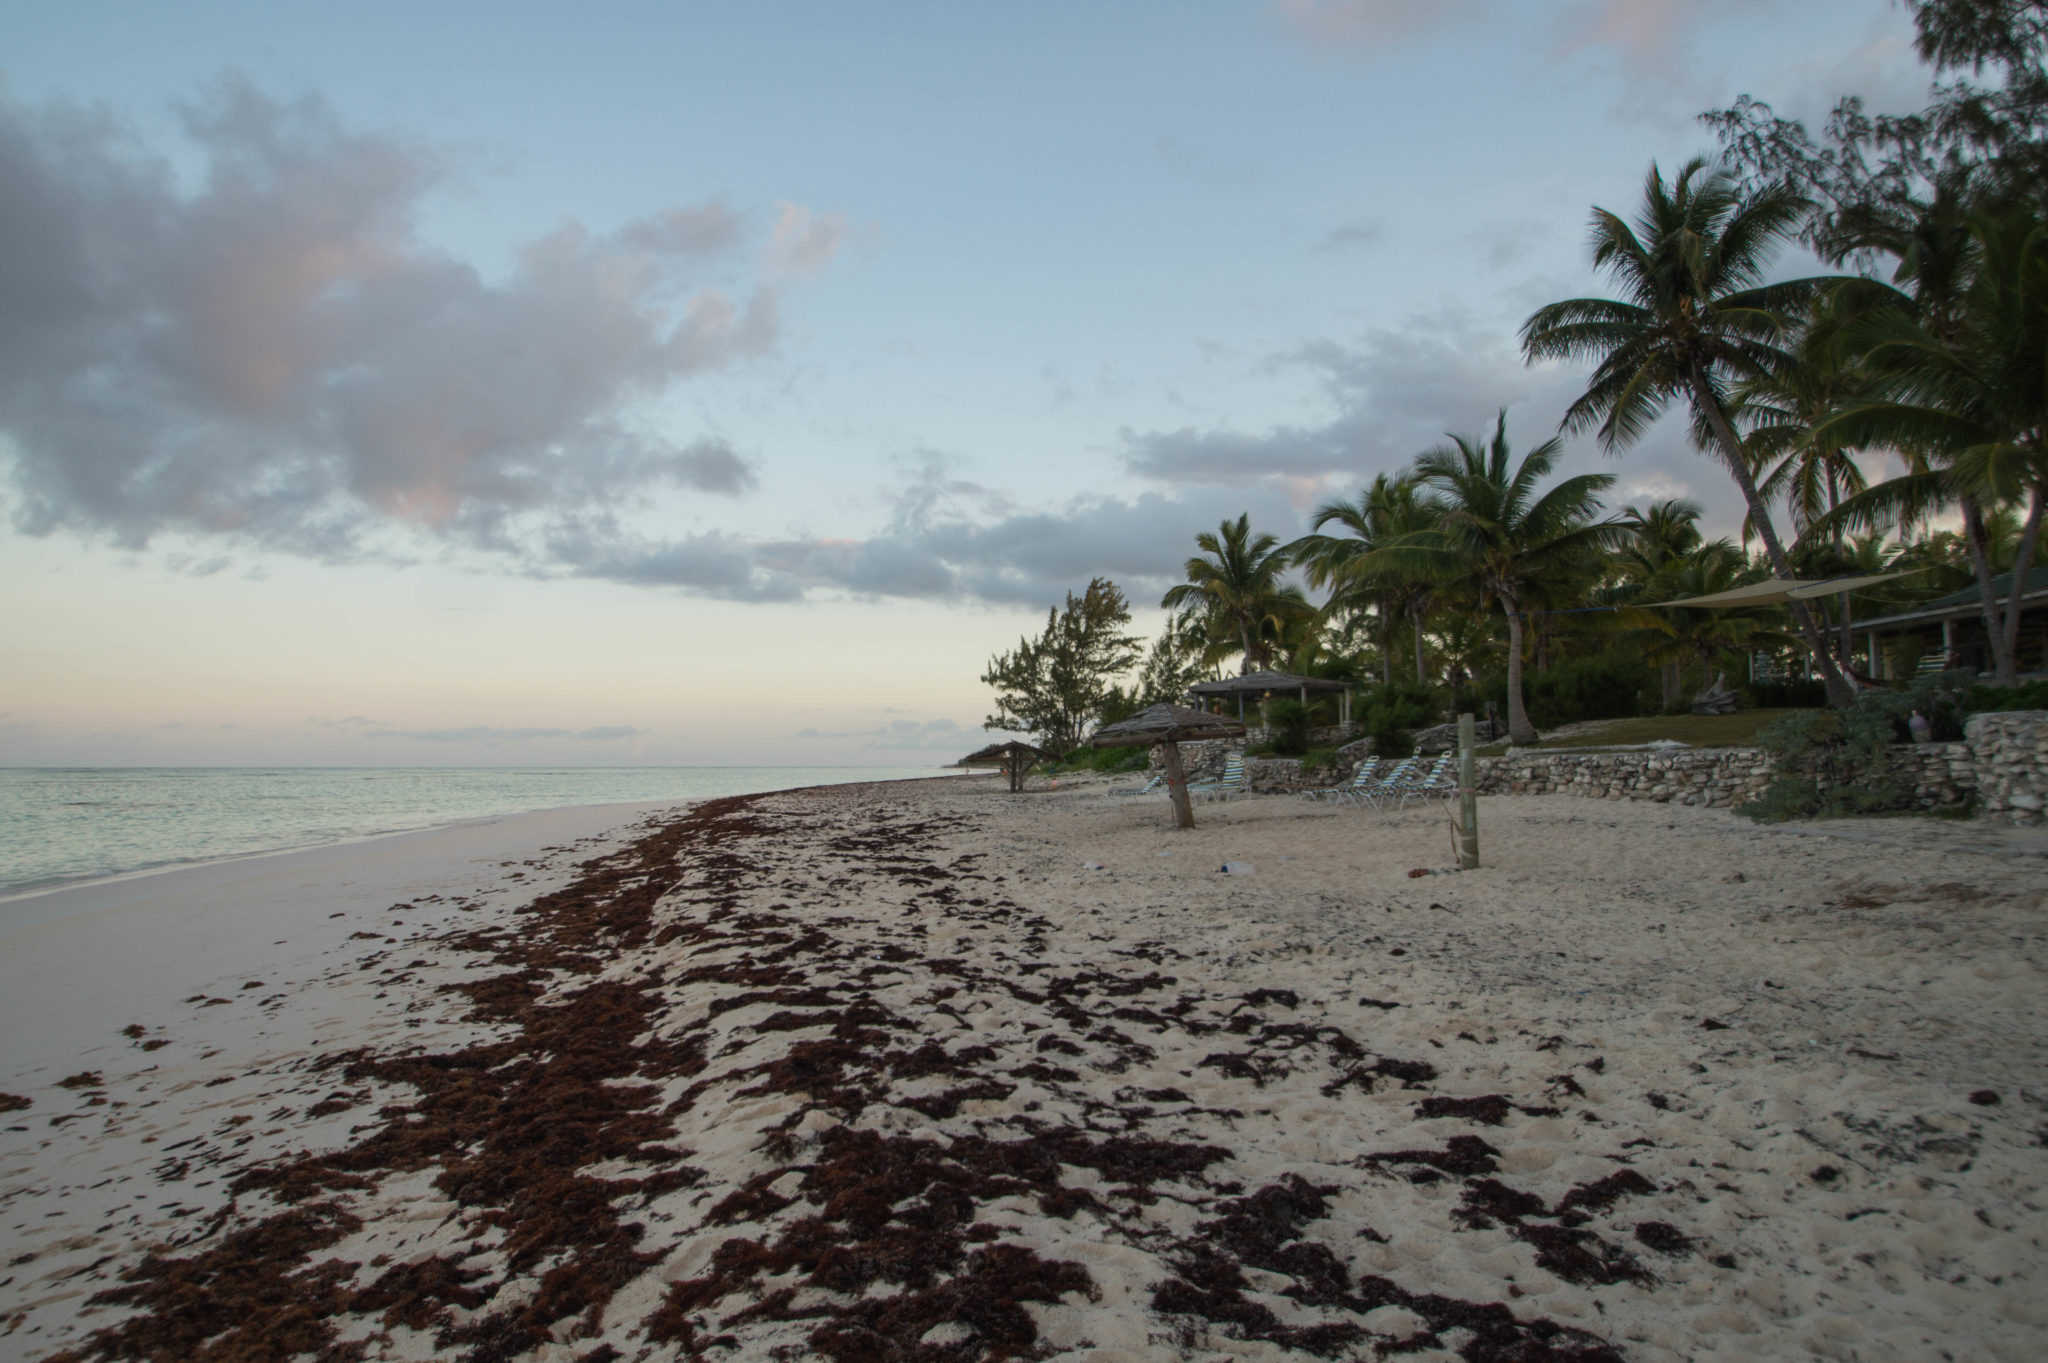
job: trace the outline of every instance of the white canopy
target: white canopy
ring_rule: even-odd
[[[1857,591],[1919,570],[1821,580],[1772,579],[1713,594],[1645,604],[1658,608],[1694,607],[1726,608],[1764,605]]]

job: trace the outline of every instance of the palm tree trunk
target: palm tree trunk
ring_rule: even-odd
[[[1417,683],[1426,686],[1423,652],[1423,637],[1419,613],[1411,613],[1414,635],[1414,655]]]
[[[1839,594],[1839,630],[1841,663],[1845,669],[1850,666],[1854,651],[1851,604],[1849,594],[1845,592]],[[1828,479],[1829,512],[1831,519],[1839,506],[1839,489],[1834,471],[1830,469]],[[1839,561],[1846,557],[1843,536],[1838,527],[1833,538]]]
[[[2002,625],[2001,649],[2004,669],[2012,674],[2009,682],[2001,672],[2000,685],[2017,685],[2018,639],[2022,602],[2027,578],[2041,534],[2044,511],[2044,486],[2037,483],[2032,491],[2028,515],[2022,531],[2015,558],[2012,584]]]
[[[1753,526],[1763,542],[1769,562],[1779,577],[1789,579],[1793,576],[1791,565],[1751,474],[1742,443],[1703,374],[1696,369],[1690,376],[1691,398],[1723,447],[1723,457],[1745,500]],[[1821,670],[1831,707],[1845,707],[1855,699],[1853,689],[1834,662],[1833,654],[1805,602],[1793,599],[1786,603],[1817,667]]]
[[[1993,583],[1994,574],[1989,556],[1989,536],[1981,506],[1973,496],[1966,494],[1958,498],[1964,526],[1965,539],[1978,584],[1980,611],[1992,657],[1995,685],[2008,686],[2017,684],[2016,662],[2005,646],[2005,635],[2001,627]],[[2020,580],[2015,578],[2015,590],[2020,589]]]
[[[1522,650],[1523,632],[1520,614],[1514,602],[1502,599],[1509,629],[1509,650],[1507,664],[1507,695],[1510,742],[1518,744],[1534,744],[1540,737],[1527,716],[1522,687]]]

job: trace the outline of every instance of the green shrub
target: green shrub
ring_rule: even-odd
[[[1755,744],[1773,757],[1773,779],[1764,793],[1738,810],[1761,822],[1876,813],[1905,806],[1912,788],[1888,770],[1888,752],[1897,735],[1893,717],[1881,706],[1860,703],[1841,711],[1800,711],[1773,722],[1758,733]]]
[[[1415,751],[1415,740],[1411,729],[1394,724],[1383,728],[1370,729],[1368,735],[1373,741],[1372,752],[1376,757],[1390,759],[1412,756]]]
[[[1916,711],[1928,720],[1934,741],[1954,741],[1962,736],[1963,700],[1958,673],[1916,679],[1907,689],[1863,691],[1853,705],[1838,711],[1801,711],[1775,721],[1759,732],[1754,743],[1773,757],[1773,781],[1757,799],[1739,811],[1766,823],[1801,817],[1834,817],[1885,812],[1910,807],[1912,784],[1891,770],[1888,751],[1893,744],[1910,739],[1909,717]]]
[[[1351,765],[1349,759],[1343,757],[1338,748],[1332,747],[1311,752],[1301,759],[1301,767],[1304,775],[1314,775],[1347,768]]]
[[[1662,703],[1657,671],[1639,656],[1618,650],[1586,659],[1564,663],[1542,672],[1525,672],[1523,679],[1524,698],[1530,720],[1540,730],[1588,720],[1624,718],[1657,713]],[[1505,674],[1490,677],[1482,690],[1485,699],[1495,702],[1505,719],[1507,711]]]
[[[2001,687],[1993,685],[1969,685],[1960,697],[1959,712],[1964,716],[1981,712],[2048,709],[2048,680],[2027,683],[2012,687]]]
[[[1748,707],[1760,709],[1781,708],[1817,709],[1827,707],[1826,685],[1818,680],[1794,679],[1781,682],[1753,682],[1742,688],[1742,699]]]
[[[1309,707],[1296,699],[1276,699],[1266,705],[1266,720],[1271,738],[1272,751],[1278,756],[1299,757],[1308,753],[1312,717]]]
[[[1105,748],[1078,747],[1065,755],[1057,765],[1057,770],[1070,771],[1088,770],[1113,773],[1137,770],[1147,765],[1149,760],[1148,748],[1141,746],[1122,746]]]
[[[1397,681],[1389,684],[1360,689],[1354,704],[1354,719],[1372,739],[1374,755],[1382,757],[1400,757],[1413,753],[1412,731],[1436,723],[1440,716],[1435,695],[1429,688],[1418,683]]]

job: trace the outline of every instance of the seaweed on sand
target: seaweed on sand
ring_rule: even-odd
[[[647,941],[657,903],[688,874],[700,902],[720,903],[746,869],[731,845],[771,831],[745,797],[710,802],[609,858],[584,864],[579,880],[530,904],[524,932],[463,934],[461,944],[490,953],[508,972],[447,988],[470,999],[472,1020],[496,1025],[492,1039],[445,1054],[355,1054],[333,1058],[351,1082],[374,1080],[410,1087],[412,1100],[386,1107],[368,1136],[339,1150],[248,1169],[230,1185],[238,1199],[262,1192],[283,1207],[224,1234],[216,1244],[183,1257],[151,1255],[92,1303],[136,1307],[137,1315],[89,1335],[72,1356],[102,1359],[345,1357],[335,1320],[368,1313],[421,1328],[439,1323],[443,1347],[465,1346],[471,1360],[506,1359],[552,1339],[551,1328],[565,1319],[592,1322],[615,1290],[654,1261],[636,1248],[644,1227],[625,1221],[620,1204],[687,1185],[700,1176],[660,1142],[674,1131],[658,1110],[659,1080],[696,1073],[705,1064],[698,1042],[661,1038],[650,1027],[661,1001],[650,981],[600,980],[575,988],[576,977],[594,974],[609,951]],[[497,1232],[509,1272],[541,1270],[537,1290],[516,1307],[455,1326],[445,1310],[483,1306],[496,1291],[458,1263],[424,1261],[356,1288],[357,1264],[310,1259],[360,1227],[360,1219],[324,1194],[361,1192],[391,1173],[437,1167],[436,1188]],[[600,1178],[579,1171],[611,1159],[651,1166],[645,1176]],[[238,1201],[219,1218],[222,1227],[240,1214]]]
[[[1597,1337],[1542,1318],[1520,1319],[1503,1303],[1477,1303],[1435,1294],[1409,1292],[1384,1277],[1368,1275],[1353,1283],[1349,1266],[1328,1245],[1303,1235],[1312,1223],[1327,1216],[1334,1187],[1313,1184],[1292,1173],[1245,1196],[1218,1204],[1219,1215],[1198,1225],[1193,1235],[1179,1242],[1172,1256],[1175,1275],[1154,1290],[1153,1308],[1166,1313],[1199,1317],[1239,1340],[1264,1340],[1327,1358],[1343,1354],[1372,1334],[1353,1318],[1386,1306],[1404,1307],[1426,1322],[1422,1333],[1401,1339],[1373,1338],[1380,1351],[1446,1347],[1450,1333],[1463,1336],[1456,1351],[1470,1363],[1620,1363],[1621,1354]],[[1247,1296],[1246,1266],[1292,1280],[1280,1293],[1303,1308],[1304,1322],[1287,1324],[1273,1309]]]

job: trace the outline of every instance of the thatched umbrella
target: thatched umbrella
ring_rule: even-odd
[[[964,758],[956,765],[963,767],[992,766],[999,768],[1008,776],[1011,793],[1021,792],[1025,772],[1032,763],[1050,759],[1053,755],[1032,745],[1017,741],[991,745]]]
[[[1194,709],[1162,702],[1120,722],[1098,729],[1087,741],[1093,747],[1144,746],[1163,746],[1163,760],[1177,827],[1192,828],[1194,821],[1178,746],[1180,742],[1243,736],[1243,725]]]

